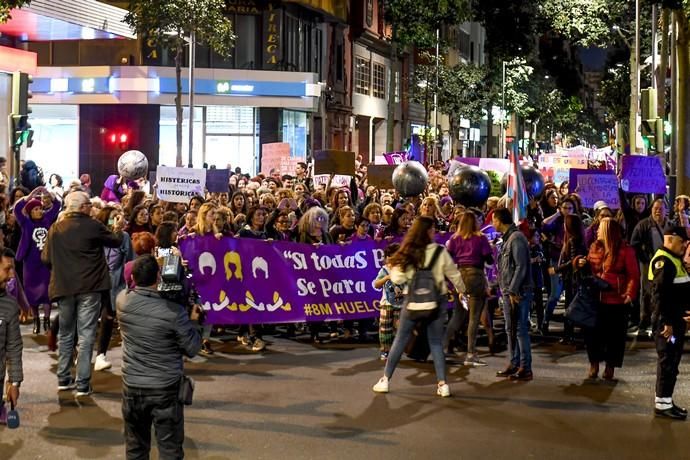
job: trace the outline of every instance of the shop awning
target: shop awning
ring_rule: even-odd
[[[0,33],[19,38],[24,41],[76,40],[81,39],[103,39],[136,38],[136,34],[123,22],[127,10],[99,2],[95,0],[32,0],[30,6],[11,11],[12,19],[4,24],[0,24]]]

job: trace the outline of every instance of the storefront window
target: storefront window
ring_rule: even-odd
[[[206,150],[205,155],[206,161],[209,165],[215,165],[219,170],[229,166],[233,169],[240,167],[243,173],[255,174],[256,168],[255,109],[251,107],[217,106],[208,106],[207,110],[206,135]]]
[[[309,134],[307,120],[307,114],[303,112],[285,110],[283,113],[283,142],[289,143],[291,148],[291,156],[295,157],[306,158],[307,148],[307,139]]]
[[[176,131],[176,108],[173,106],[161,106],[160,111],[160,135],[159,164],[167,166],[175,166],[177,154]],[[203,107],[194,107],[194,133],[193,166],[196,168],[201,168],[203,164]],[[188,154],[189,150],[188,146],[189,120],[189,108],[185,107],[183,111],[182,142],[182,165],[187,167],[189,160]]]
[[[79,105],[43,105],[33,104],[30,123],[34,131],[33,146],[26,150],[25,159],[34,161],[43,171],[46,179],[53,173],[61,175],[65,184],[72,180],[78,180],[80,174],[79,167]]]

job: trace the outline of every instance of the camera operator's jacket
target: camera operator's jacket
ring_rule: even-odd
[[[131,388],[163,389],[178,384],[183,373],[183,354],[189,357],[195,356],[201,348],[201,338],[196,324],[190,320],[185,307],[162,298],[156,290],[138,286],[132,291],[123,291],[117,296],[116,306],[123,344],[122,372],[124,385]]]

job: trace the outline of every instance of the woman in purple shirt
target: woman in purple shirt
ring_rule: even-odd
[[[484,268],[485,264],[493,264],[493,252],[487,238],[479,230],[479,222],[473,212],[465,212],[460,217],[456,232],[447,243],[447,248],[458,266],[465,288],[464,294],[469,300],[469,321],[467,354],[464,364],[468,366],[483,366],[487,364],[476,356],[476,338],[481,315],[485,307],[488,294],[488,283]],[[455,311],[447,332],[447,341],[451,338],[459,328],[463,319],[460,314],[464,307],[460,306]]]

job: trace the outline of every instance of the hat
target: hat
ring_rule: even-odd
[[[683,241],[687,241],[688,237],[686,228],[681,226],[675,225],[673,223],[669,223],[664,230],[664,236],[677,236],[683,239]]]
[[[42,207],[42,202],[38,199],[34,198],[30,200],[29,200],[25,207],[27,214],[30,214],[33,209],[37,207]]]
[[[594,211],[597,212],[601,210],[602,209],[606,208],[610,209],[610,206],[604,201],[602,200],[598,200],[600,201],[595,202],[593,208]]]

